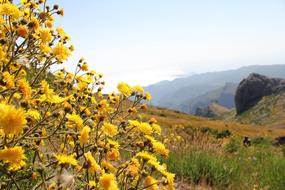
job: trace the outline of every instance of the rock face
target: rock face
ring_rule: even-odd
[[[247,110],[253,106],[265,96],[285,91],[285,81],[284,79],[276,78],[269,78],[263,75],[252,73],[247,78],[242,80],[239,84],[236,91],[235,98],[236,111],[238,115],[239,114],[242,113]]]

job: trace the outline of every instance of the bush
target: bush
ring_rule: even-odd
[[[217,133],[216,138],[225,138],[230,136],[233,134],[227,129],[225,130],[224,130],[220,132]]]
[[[273,142],[271,138],[259,137],[255,137],[257,138],[253,138],[251,142],[252,142],[253,145],[267,146],[271,146]]]
[[[69,37],[62,28],[53,28],[55,15],[64,15],[64,10],[57,5],[47,6],[46,1],[30,1],[22,0],[13,5],[12,1],[5,0],[0,2],[1,25],[0,30],[0,152],[0,189],[98,189],[102,190],[133,189],[146,189],[144,187],[173,189],[174,174],[169,173],[164,166],[157,162],[157,156],[167,156],[169,151],[162,143],[156,140],[160,135],[160,128],[154,120],[146,122],[135,120],[137,111],[142,108],[140,102],[151,99],[151,95],[139,86],[131,86],[122,82],[118,84],[118,93],[102,94],[104,83],[102,74],[89,70],[87,62],[82,58],[78,62],[72,73],[60,67],[68,58],[74,49]]]
[[[226,153],[233,153],[238,151],[241,147],[241,141],[240,143],[239,139],[233,138],[231,138],[229,143],[227,144],[226,145],[224,149]]]
[[[210,134],[216,136],[218,134],[218,130],[207,127],[204,127],[199,130],[203,133],[205,133]]]

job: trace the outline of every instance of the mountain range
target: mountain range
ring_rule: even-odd
[[[237,69],[224,71],[203,73],[201,74],[195,74],[187,77],[179,78],[169,81],[162,81],[148,86],[144,88],[152,94],[153,98],[151,102],[152,105],[178,110],[187,113],[195,114],[197,108],[206,107],[215,102],[225,107],[230,109],[235,107],[234,101],[234,97],[237,86],[240,81],[245,78],[251,73],[257,73],[268,76],[268,77],[285,78],[285,64],[279,65],[258,65],[243,67]]]

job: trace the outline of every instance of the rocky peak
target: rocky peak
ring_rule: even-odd
[[[255,73],[252,73],[246,78],[241,81],[238,86],[235,95],[235,102],[237,115],[247,110],[252,107],[265,96],[285,91],[285,81],[284,79],[276,78],[270,78],[266,76]]]

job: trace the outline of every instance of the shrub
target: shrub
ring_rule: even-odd
[[[273,141],[272,140],[271,138],[261,137],[255,137],[257,138],[253,138],[251,142],[252,142],[253,145],[270,146],[271,146]]]
[[[238,139],[234,138],[231,138],[229,143],[227,144],[226,145],[224,149],[226,153],[232,153],[236,152],[240,149],[241,145],[241,143]]]
[[[225,130],[224,130],[220,132],[217,133],[216,138],[225,138],[230,136],[233,134],[227,129]]]
[[[218,130],[207,127],[204,127],[200,129],[202,133],[205,133],[210,134],[216,136],[218,134]]]
[[[146,122],[134,120],[137,110],[141,108],[140,102],[144,100],[150,100],[151,96],[139,86],[130,86],[123,82],[118,84],[118,94],[114,93],[103,95],[102,90],[104,83],[102,79],[103,75],[88,69],[88,64],[83,58],[78,61],[74,74],[63,68],[59,70],[51,69],[55,64],[57,69],[71,54],[74,48],[70,43],[70,38],[62,28],[53,29],[54,15],[64,15],[63,9],[59,9],[59,5],[47,6],[46,1],[31,1],[23,0],[16,5],[7,0],[2,0],[0,4],[1,25],[0,30],[0,167],[1,189],[66,189],[70,188],[79,189],[101,189],[105,190],[128,189],[143,189],[147,186],[173,189],[174,174],[169,173],[164,166],[157,161],[156,156],[168,156],[168,151],[162,143],[156,140],[160,134],[160,127],[152,121]]]

